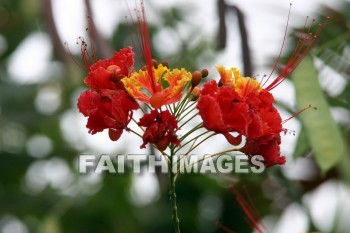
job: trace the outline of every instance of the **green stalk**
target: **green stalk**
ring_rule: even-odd
[[[192,103],[188,108],[189,109],[185,109],[183,112],[183,114],[185,115],[181,116],[182,112],[178,117],[179,120],[178,121],[180,122],[189,114],[193,111],[196,110],[196,105],[194,108]],[[197,113],[196,115],[198,115]]]
[[[189,122],[194,119],[197,115],[198,114],[196,114],[192,116],[182,124],[181,124],[179,128],[180,128],[180,129],[184,126]],[[179,121],[180,122],[182,119]]]
[[[184,98],[183,97],[174,109],[174,112],[176,119],[179,112],[180,114],[182,110],[181,111],[181,107],[182,109],[184,104],[185,106],[185,102],[187,104],[189,100],[189,98],[188,98],[191,94],[192,89],[193,90],[191,87],[191,91],[189,91]],[[185,87],[184,89],[186,90],[187,88]],[[189,83],[188,85],[190,85]]]
[[[174,152],[173,148],[171,148],[170,163],[170,167],[169,178],[171,186],[170,191],[170,197],[172,208],[172,217],[175,233],[180,233],[180,228],[179,224],[180,222],[177,211],[176,196],[175,184],[176,178],[175,173],[174,173],[172,168],[173,166]]]
[[[202,136],[208,133],[210,133],[210,131],[206,131],[202,133],[189,140],[185,143],[180,146],[182,147],[178,149],[174,152],[176,153],[182,148],[183,148],[187,145],[193,141],[195,141],[194,143]]]
[[[192,133],[199,129],[199,128],[203,127],[203,124],[201,123],[199,124],[189,131],[184,135],[180,138],[180,141],[182,141],[188,136]]]
[[[185,107],[190,101],[191,100],[186,99],[178,106],[177,111],[175,114],[175,117],[178,118],[180,118],[178,117],[182,114],[183,110]]]
[[[189,149],[186,154],[187,155],[190,153],[204,142],[210,138],[216,135],[217,135],[217,133],[213,133],[211,134],[202,140],[200,142]]]

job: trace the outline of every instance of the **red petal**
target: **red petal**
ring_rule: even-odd
[[[266,143],[264,144],[260,144],[262,143],[258,142],[263,140],[255,140],[247,139],[246,143],[244,147],[241,151],[246,154],[250,156],[255,155],[260,155],[264,158],[264,162],[267,168],[274,165],[281,164],[281,165],[285,163],[285,157],[280,155],[280,138],[275,138],[277,139],[270,140]]]
[[[118,91],[113,98],[112,103],[112,111],[111,113],[118,126],[123,128],[126,127],[130,120],[131,119],[129,119],[132,114],[132,110],[135,110],[139,108],[139,106],[136,101],[129,96],[125,91]]]
[[[218,93],[219,89],[216,82],[213,80],[211,80],[203,85],[203,89],[201,91],[201,95],[209,95],[214,96]]]
[[[132,51],[132,47],[122,48],[119,52],[115,52],[114,56],[111,58],[111,62],[116,65],[120,67],[121,71],[119,72],[124,76],[128,76],[129,74],[130,69],[134,64],[134,52]]]
[[[102,132],[104,129],[108,128],[108,127],[104,121],[103,118],[106,116],[101,113],[102,112],[98,112],[94,114],[93,114],[90,116],[89,116],[86,127],[89,129],[89,133],[94,134],[98,132]]]
[[[94,91],[89,90],[82,93],[78,100],[78,108],[83,115],[87,117],[88,116],[94,113],[98,110],[99,100],[100,102],[101,97],[98,93]]]
[[[151,113],[145,114],[139,121],[138,125],[140,126],[147,127],[151,126],[154,121],[155,120],[158,113],[158,111],[156,110],[152,110]]]
[[[84,81],[88,87],[89,86],[92,89],[100,90],[107,89],[116,89],[116,87],[115,83],[111,81],[112,77],[113,77],[113,73],[109,71],[102,67],[99,67],[93,71],[89,72],[88,76],[86,77]]]
[[[219,104],[217,102],[214,98],[208,95],[204,95],[199,98],[197,106],[200,115],[203,121],[204,126],[209,130],[211,130],[219,133],[227,131],[227,127],[225,125]]]
[[[152,110],[151,113],[145,114],[140,120],[138,124],[141,126],[147,127],[144,133],[143,138],[143,143],[140,148],[145,148],[147,143],[154,143],[160,151],[165,150],[171,142],[175,145],[181,144],[176,135],[175,131],[178,127],[177,125],[177,121],[173,115],[167,110],[159,112],[156,110]]]
[[[230,131],[235,131],[241,134],[246,134],[247,128],[248,126],[251,122],[251,118],[248,109],[249,108],[247,104],[243,103],[239,103],[235,104],[232,104],[231,109],[229,113],[223,115],[223,119],[225,123],[230,129]]]

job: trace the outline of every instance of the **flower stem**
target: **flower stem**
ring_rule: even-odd
[[[180,221],[178,217],[176,199],[176,194],[175,185],[176,177],[174,172],[173,171],[172,166],[173,168],[174,156],[173,149],[171,149],[170,162],[169,177],[171,186],[170,191],[170,197],[172,208],[172,217],[175,233],[180,233],[180,227],[179,225]]]

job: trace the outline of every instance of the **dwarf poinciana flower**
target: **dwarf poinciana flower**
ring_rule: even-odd
[[[103,131],[105,129],[109,129],[109,135],[112,140],[118,140],[132,118],[133,110],[139,109],[139,106],[135,100],[128,95],[120,81],[123,78],[128,78],[129,74],[133,71],[133,66],[134,62],[132,49],[129,47],[116,52],[112,58],[98,61],[91,66],[84,60],[89,72],[85,80],[85,82],[90,89],[84,92],[78,99],[78,107],[81,113],[88,117],[88,121],[86,126],[91,134]]]
[[[205,84],[200,96],[197,107],[202,118],[204,127],[215,132],[223,134],[231,145],[239,145],[242,136],[246,136],[246,144],[240,150],[249,156],[255,155],[259,155],[263,156],[266,167],[285,163],[285,157],[280,155],[281,132],[284,131],[282,127],[283,122],[277,110],[273,105],[274,99],[270,91],[276,87],[292,74],[297,67],[316,41],[317,37],[322,30],[325,24],[319,24],[314,34],[310,33],[314,20],[306,33],[301,35],[290,59],[277,77],[272,82],[268,83],[279,61],[279,56],[270,75],[262,84],[250,77],[243,77],[237,68],[226,69],[222,66],[217,67],[220,77],[220,88],[213,80]],[[234,132],[240,134],[234,137],[229,133]]]
[[[154,108],[159,108],[164,105],[171,104],[180,100],[184,89],[186,84],[190,81],[192,77],[191,73],[182,68],[183,69],[177,69],[171,70],[161,64],[156,67],[152,67],[152,74],[147,70],[141,70],[137,73],[133,73],[130,78],[122,80],[126,89],[130,95],[139,100],[143,102],[148,103]]]
[[[228,79],[227,74],[232,71],[231,80],[236,79],[225,86],[219,87],[215,81],[211,81],[204,85],[199,98],[197,106],[204,125],[207,129],[224,135],[230,144],[237,145],[240,143],[240,137],[234,137],[229,133],[235,132],[246,137],[248,143],[242,148],[242,152],[244,152],[249,156],[258,154],[264,157],[264,160],[267,166],[284,163],[284,157],[280,156],[279,146],[280,142],[280,133],[282,130],[282,120],[278,112],[273,105],[274,99],[272,95],[267,91],[263,89],[257,81],[251,78],[243,78],[237,69],[225,70],[221,65],[218,69],[224,84]],[[261,147],[274,144],[275,150],[264,151]],[[249,145],[257,145],[254,148]]]
[[[143,57],[145,64],[143,69],[136,73],[133,73],[129,79],[123,79],[122,81],[128,93],[136,99],[149,104],[154,108],[159,108],[164,105],[171,104],[180,100],[185,86],[191,79],[191,74],[183,68],[179,69],[170,70],[165,66],[155,64],[153,59],[148,27],[146,15],[143,1],[141,1],[141,10],[135,9],[138,26],[138,33],[136,33],[136,39],[142,52]],[[133,17],[130,18],[133,22]]]
[[[116,90],[124,90],[123,85],[120,81],[122,78],[127,77],[134,71],[133,67],[134,63],[134,54],[131,47],[127,47],[122,49],[114,54],[112,58],[104,60],[100,60],[96,62],[88,68],[89,73],[88,74],[84,81],[88,87],[99,92],[104,96],[113,95]]]
[[[145,148],[146,143],[154,143],[160,151],[164,151],[169,145],[171,143],[178,146],[180,142],[176,134],[176,130],[178,130],[177,120],[175,118],[168,110],[160,111],[156,110],[152,110],[150,114],[145,114],[139,121],[138,125],[146,128],[145,132],[143,136],[143,143],[140,148]]]

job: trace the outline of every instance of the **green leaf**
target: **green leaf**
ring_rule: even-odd
[[[328,100],[328,101],[330,104],[331,105],[335,107],[340,107],[350,110],[350,107],[348,103],[339,99],[338,97],[336,98],[331,98],[331,96]]]
[[[304,126],[303,125],[298,136],[296,146],[294,150],[293,157],[295,159],[299,158],[306,154],[310,149],[310,144],[308,139],[308,135]]]
[[[302,113],[300,116],[302,122],[305,127],[307,135],[317,163],[321,169],[323,174],[336,165],[345,155],[346,148],[340,131],[336,123],[332,118],[326,98],[318,82],[318,76],[311,57],[306,57],[294,74],[293,79],[296,91],[297,105],[299,109],[303,108],[311,104],[312,106],[317,107],[317,110],[308,110]]]

